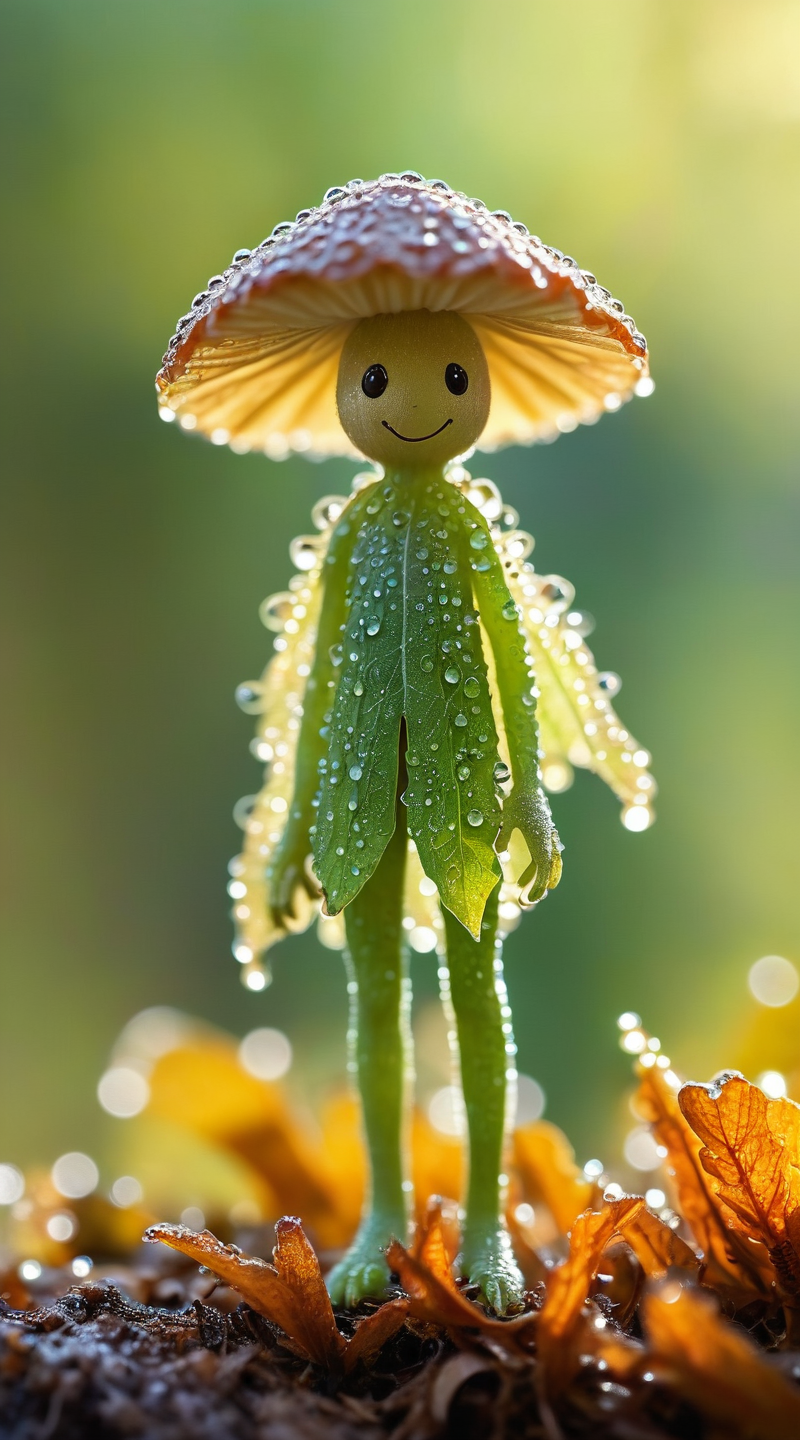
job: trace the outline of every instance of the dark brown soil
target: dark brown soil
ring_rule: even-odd
[[[4,1440],[235,1440],[366,1440],[387,1436],[400,1440],[560,1440],[564,1437],[611,1437],[617,1440],[705,1440],[713,1434],[696,1413],[653,1385],[639,1385],[640,1393],[609,1383],[597,1366],[587,1365],[556,1416],[538,1401],[536,1361],[498,1358],[476,1340],[456,1346],[444,1333],[412,1320],[389,1342],[369,1370],[361,1369],[340,1385],[284,1348],[274,1327],[172,1253],[154,1265],[152,1249],[126,1267],[126,1293],[108,1278],[69,1285],[66,1272],[51,1272],[17,1310],[3,1302],[0,1311],[0,1437]],[[346,1333],[354,1318],[342,1312],[338,1322]]]

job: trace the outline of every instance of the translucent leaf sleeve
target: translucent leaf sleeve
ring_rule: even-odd
[[[473,587],[481,621],[493,653],[496,681],[510,760],[512,790],[503,807],[503,821],[497,845],[506,850],[513,830],[520,830],[532,858],[519,883],[530,887],[526,902],[533,903],[557,884],[561,874],[560,843],[539,778],[539,746],[534,677],[516,603],[510,592],[486,522],[473,506],[466,522],[467,540],[472,556]]]
[[[271,909],[275,924],[286,926],[294,911],[294,896],[298,889],[316,894],[314,885],[306,867],[306,860],[311,851],[310,831],[314,821],[314,801],[319,785],[320,762],[326,754],[325,719],[331,704],[335,669],[334,658],[346,612],[346,590],[349,562],[354,542],[352,518],[349,509],[335,526],[325,560],[323,590],[315,654],[304,697],[303,714],[298,742],[294,789],[285,830],[269,870]]]

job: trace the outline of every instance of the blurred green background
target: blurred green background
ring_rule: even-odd
[[[793,0],[440,0],[376,6],[373,0],[69,0],[6,0],[2,12],[4,149],[3,540],[3,949],[0,979],[0,1159],[28,1165],[72,1148],[109,1153],[122,1123],[102,1115],[94,1090],[117,1030],[142,1007],[170,1003],[240,1034],[262,1024],[285,1029],[295,1046],[294,1085],[310,1093],[344,1074],[345,991],[340,959],[307,935],[274,954],[275,984],[261,996],[244,992],[231,954],[225,864],[239,844],[230,809],[259,779],[248,749],[252,723],[233,704],[235,683],[258,673],[270,650],[256,607],[290,575],[287,546],[320,494],[347,490],[354,466],[238,457],[158,424],[152,381],[175,320],[212,273],[334,184],[411,166],[508,210],[619,293],[650,340],[656,395],[552,446],[477,459],[536,536],[536,568],[566,574],[599,624],[592,642],[599,663],[624,675],[620,713],[652,754],[660,789],[658,825],[644,836],[624,832],[615,800],[587,775],[553,805],[567,848],[563,886],[510,939],[506,958],[522,1069],[537,1078],[581,1157],[614,1153],[629,1065],[616,1046],[616,1013],[638,1009],[682,1070],[704,1076],[731,1061],[756,1005],[746,990],[747,967],[764,952],[800,960],[798,885],[800,526],[796,425],[800,93],[796,82],[800,8]],[[432,957],[415,956],[413,973],[423,1003],[434,994]]]

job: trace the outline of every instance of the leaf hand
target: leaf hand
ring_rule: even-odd
[[[515,829],[519,830],[530,852],[530,863],[516,881],[524,892],[524,905],[533,905],[558,884],[562,870],[561,852],[563,848],[553,822],[548,800],[539,786],[529,788],[516,783],[510,795],[504,802],[501,828],[496,843],[496,849],[501,852],[508,849],[512,833]]]
[[[301,917],[298,913],[298,900],[304,896],[311,900],[319,900],[320,889],[309,868],[310,845],[307,829],[290,819],[267,871],[270,909],[273,921],[278,927],[288,931],[292,929],[292,921],[297,922]]]

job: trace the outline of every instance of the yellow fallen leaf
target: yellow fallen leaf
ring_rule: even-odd
[[[417,1199],[417,1213],[420,1223],[424,1218],[424,1211],[428,1196],[440,1195],[458,1202],[462,1194],[464,1174],[464,1146],[462,1140],[446,1136],[435,1130],[425,1114],[416,1109],[412,1122],[411,1145],[412,1178]]]
[[[290,1109],[281,1086],[256,1079],[240,1065],[235,1041],[224,1035],[198,1036],[192,1043],[172,1050],[158,1059],[150,1077],[150,1112],[181,1125],[244,1160],[252,1172],[264,1180],[279,1212],[300,1213],[325,1247],[345,1242],[338,1214],[335,1184],[321,1160],[317,1147]]]
[[[568,1233],[578,1215],[597,1199],[597,1189],[576,1164],[572,1147],[561,1131],[548,1121],[537,1121],[516,1129],[513,1138],[513,1164],[520,1178],[525,1197],[535,1203],[542,1200],[551,1213],[561,1233]]]
[[[710,1292],[682,1286],[670,1278],[646,1297],[643,1304],[644,1326],[649,1345],[646,1365],[722,1429],[713,1431],[728,1440],[796,1440],[800,1432],[800,1393],[758,1350],[742,1329],[723,1319]]]

